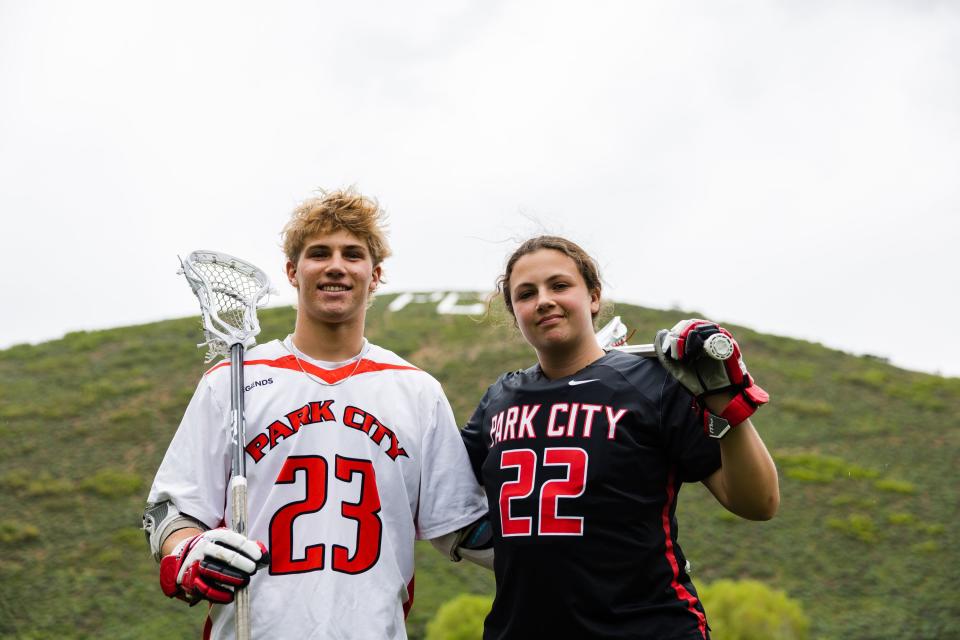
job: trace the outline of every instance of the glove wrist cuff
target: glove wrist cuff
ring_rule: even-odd
[[[731,426],[735,426],[747,420],[757,409],[761,405],[769,401],[769,396],[765,391],[755,384],[754,383],[737,393],[720,414],[723,418],[729,422]]]
[[[756,407],[746,402],[743,396],[738,394],[725,408],[720,415],[733,427],[743,422],[747,419],[756,411]]]
[[[179,567],[178,554],[173,554],[162,557],[160,563],[160,585],[163,593],[169,597],[178,597],[185,600],[183,591],[181,587],[177,582],[177,578],[179,571]]]

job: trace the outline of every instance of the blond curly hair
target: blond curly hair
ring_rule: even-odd
[[[386,213],[375,199],[361,194],[353,187],[330,191],[320,190],[320,195],[306,200],[295,209],[281,234],[284,253],[291,262],[296,263],[309,238],[319,234],[328,234],[343,230],[353,234],[366,243],[374,265],[378,265],[392,254],[385,235]]]

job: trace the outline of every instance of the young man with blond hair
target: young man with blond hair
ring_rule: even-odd
[[[391,253],[383,231],[383,212],[375,201],[352,190],[339,190],[308,200],[295,210],[283,233],[287,280],[298,292],[294,333],[248,350],[245,356],[245,414],[249,513],[247,538],[221,527],[231,520],[226,498],[230,466],[230,361],[217,364],[203,375],[150,489],[144,523],[154,555],[161,563],[161,587],[166,595],[195,603],[204,599],[211,602],[205,637],[233,638],[234,623],[233,589],[247,585],[251,596],[251,629],[253,638],[406,638],[404,619],[414,596],[414,539],[444,540],[443,549],[457,557],[457,532],[485,518],[486,503],[471,470],[451,409],[436,379],[364,337],[366,310],[382,278],[382,263]]]

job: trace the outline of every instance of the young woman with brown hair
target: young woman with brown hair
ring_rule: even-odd
[[[523,243],[510,257],[498,288],[522,335],[536,352],[538,362],[528,369],[504,374],[488,390],[462,433],[474,471],[487,492],[495,553],[496,597],[485,624],[484,639],[593,638],[708,639],[706,615],[685,567],[686,561],[677,541],[676,499],[682,482],[703,482],[725,508],[747,519],[764,520],[773,517],[780,503],[775,465],[748,417],[767,398],[742,367],[738,346],[730,367],[692,355],[697,338],[724,330],[707,321],[687,321],[658,334],[659,359],[644,358],[615,351],[605,352],[596,341],[593,322],[601,307],[601,281],[595,262],[577,245],[563,238],[543,235]],[[704,432],[705,419],[719,423],[728,415],[732,426],[718,440]],[[717,378],[730,382],[717,387]]]

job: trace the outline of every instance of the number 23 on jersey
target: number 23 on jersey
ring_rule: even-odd
[[[343,517],[356,522],[356,540],[353,556],[348,547],[332,544],[330,554],[330,568],[334,571],[350,574],[357,574],[368,570],[375,564],[381,554],[382,522],[379,516],[381,505],[372,461],[335,455],[333,478],[329,478],[329,463],[323,456],[290,456],[285,462],[276,480],[275,484],[292,484],[305,482],[305,499],[286,504],[275,513],[269,525],[271,557],[270,573],[275,575],[301,573],[325,569],[327,559],[327,545],[320,540],[305,545],[302,558],[294,558],[293,523],[301,515],[318,512],[325,508],[336,508]],[[345,501],[331,507],[327,506],[329,481],[349,483],[360,482],[359,500],[355,503]]]

